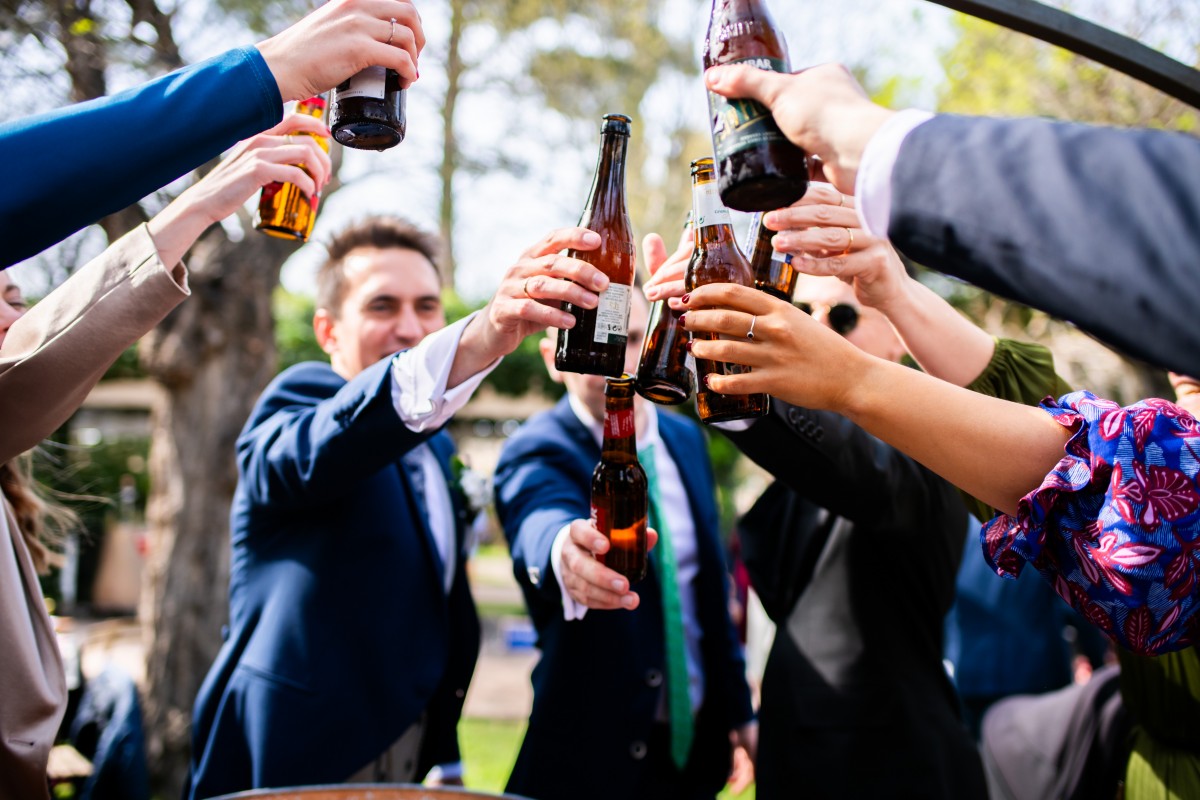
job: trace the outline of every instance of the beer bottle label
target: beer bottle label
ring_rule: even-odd
[[[708,92],[712,134],[716,159],[722,161],[740,151],[777,141],[785,141],[769,110],[759,102],[749,99],[732,99]],[[760,69],[787,73],[786,62],[782,59],[763,57],[753,57],[723,63],[745,63]]]
[[[606,413],[604,423],[604,437],[611,439],[625,439],[634,435],[634,412],[632,408],[624,410]]]
[[[386,94],[386,68],[381,66],[373,66],[365,69],[347,79],[335,89],[337,101],[354,98],[367,98],[383,100]]]
[[[593,341],[602,344],[624,344],[627,339],[628,324],[630,315],[632,288],[622,284],[610,283],[609,287],[599,295]]]
[[[731,216],[729,210],[723,205],[719,196],[717,184],[714,180],[693,185],[693,224],[698,228],[709,226],[725,224],[731,224]]]

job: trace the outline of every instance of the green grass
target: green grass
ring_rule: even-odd
[[[526,720],[502,720],[473,717],[461,719],[458,730],[468,787],[474,790],[497,793],[503,792],[511,767],[515,761],[526,726]],[[733,795],[727,789],[718,796],[719,800],[755,800],[755,788],[752,784],[744,793]]]

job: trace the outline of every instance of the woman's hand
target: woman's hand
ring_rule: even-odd
[[[689,332],[721,334],[720,340],[692,339],[691,352],[695,358],[734,363],[751,367],[750,373],[734,375],[709,375],[709,388],[724,394],[768,393],[790,403],[816,409],[843,410],[857,375],[873,359],[839,335],[790,304],[752,288],[731,284],[710,284],[695,289],[684,297],[684,326]],[[753,320],[754,339],[745,338]]]
[[[840,192],[829,183],[811,182],[805,195],[789,207],[769,212],[764,216],[764,226],[778,232],[772,241],[775,250],[793,255],[793,266],[801,273],[817,276],[835,276],[852,285],[857,299],[862,305],[875,308],[887,314],[890,306],[903,300],[909,278],[899,257],[888,241],[872,236],[861,228],[854,197]]]
[[[668,256],[663,239],[656,233],[648,234],[643,241],[643,256],[651,276],[642,289],[650,302],[664,299],[681,297],[685,291],[686,270],[694,248],[694,237],[691,226],[689,225],[684,228],[675,251]],[[683,307],[683,303],[676,299],[669,299],[670,307],[680,311]]]

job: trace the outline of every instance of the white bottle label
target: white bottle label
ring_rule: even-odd
[[[626,342],[631,307],[632,287],[621,284],[610,283],[609,287],[599,295],[593,341],[602,344],[622,344]]]
[[[710,181],[693,185],[693,217],[694,225],[698,228],[722,224],[731,224],[731,216],[728,209],[722,205],[718,192],[716,181]]]
[[[386,93],[386,68],[381,66],[368,67],[349,78],[335,89],[337,99],[348,99],[362,97],[383,100]]]

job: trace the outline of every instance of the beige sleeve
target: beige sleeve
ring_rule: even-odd
[[[116,358],[160,321],[188,295],[186,268],[181,263],[169,268],[162,264],[146,226],[141,224],[68,279],[11,326],[0,350],[0,463],[32,447],[65,422]]]

